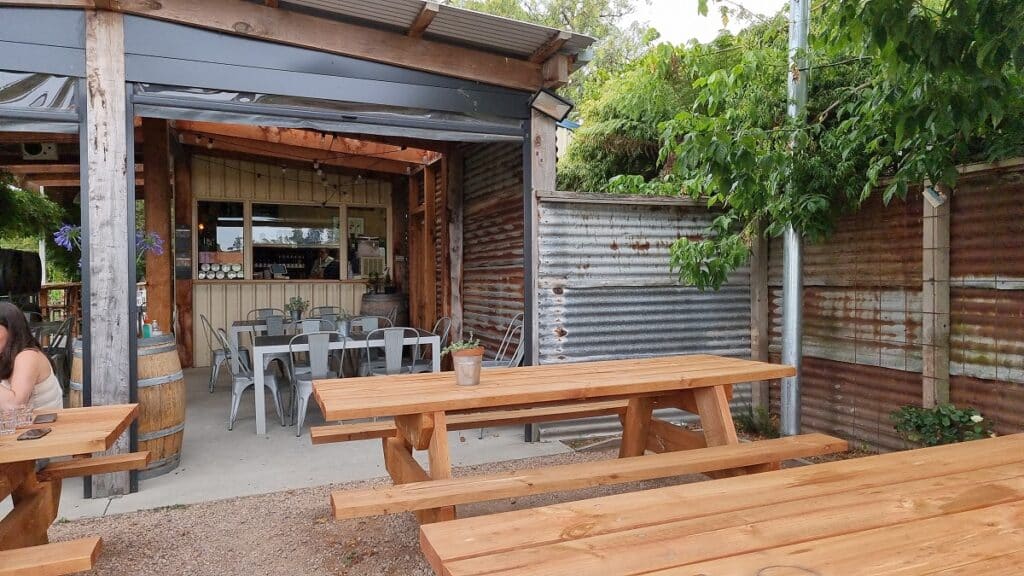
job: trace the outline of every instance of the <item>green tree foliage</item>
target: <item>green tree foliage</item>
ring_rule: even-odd
[[[18,188],[13,177],[5,172],[0,171],[0,238],[31,236],[37,236],[53,232],[59,224],[62,212],[59,206],[42,195]]]
[[[705,241],[679,240],[672,248],[672,263],[683,281],[702,288],[718,288],[732,269],[746,261],[749,241],[756,234],[778,235],[790,223],[812,242],[827,237],[838,215],[856,209],[884,182],[884,200],[905,196],[909,186],[928,180],[953,187],[957,179],[956,165],[968,161],[1020,154],[1024,119],[1021,66],[1024,61],[1024,28],[1006,23],[1024,21],[1024,3],[1012,0],[841,0],[817,6],[812,16],[812,31],[808,53],[811,69],[804,71],[788,69],[786,23],[783,15],[741,33],[749,47],[738,63],[712,71],[694,81],[693,105],[661,125],[662,148],[660,158],[670,168],[654,179],[632,174],[612,180],[612,191],[635,193],[678,194],[681,190],[723,211]],[[809,74],[809,97],[805,118],[791,119],[786,116],[786,74]]]

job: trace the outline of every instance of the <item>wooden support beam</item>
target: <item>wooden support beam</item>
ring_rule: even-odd
[[[435,249],[435,227],[436,205],[436,175],[437,169],[436,165],[425,166],[423,173],[424,183],[424,225],[422,230],[421,249],[420,253],[422,260],[421,275],[419,279],[421,286],[420,294],[421,300],[421,314],[420,323],[417,327],[426,330],[431,330],[437,318],[437,297]]]
[[[438,291],[439,300],[436,307],[438,317],[451,317],[451,261],[449,248],[450,242],[449,217],[449,200],[450,186],[448,181],[450,174],[448,167],[449,158],[444,157],[439,164],[440,184],[436,192],[438,199],[436,204],[438,212],[437,216],[438,252],[438,257],[440,264],[439,277],[441,282]]]
[[[751,359],[761,361],[769,361],[769,338],[770,308],[768,284],[768,242],[761,232],[762,228],[758,228],[758,233],[754,235],[751,248],[750,273],[751,293],[750,291],[751,305],[750,327],[751,331]],[[770,386],[768,381],[752,382],[752,406],[768,409],[770,405],[769,395]]]
[[[423,5],[419,13],[407,31],[407,36],[415,38],[420,38],[432,22],[439,10],[439,6],[437,2],[426,1]]]
[[[542,45],[535,50],[529,58],[529,62],[540,63],[545,62],[559,51],[568,40],[572,38],[572,34],[565,31],[557,31]]]
[[[175,292],[175,303],[178,313],[178,325],[175,329],[178,345],[179,358],[183,367],[193,367],[193,310],[191,268],[192,247],[190,241],[180,251],[176,241],[167,243],[173,248],[176,268],[181,263],[188,270],[185,277],[176,277],[174,282]],[[192,203],[191,158],[184,150],[179,150],[174,159],[174,206],[175,230],[187,230],[190,236],[192,228]]]
[[[230,151],[270,157],[281,157],[292,160],[305,161],[312,165],[313,161],[324,165],[337,166],[393,174],[407,174],[411,171],[413,164],[387,159],[344,155],[336,156],[331,153],[320,150],[241,138],[186,131],[180,131],[184,145],[216,150]]]
[[[173,265],[171,246],[172,238],[171,225],[173,196],[171,186],[170,153],[168,122],[162,119],[144,118],[141,126],[146,137],[143,146],[143,154],[148,182],[144,204],[146,231],[158,234],[166,243],[166,249],[159,255],[152,252],[146,253],[147,315],[151,321],[156,321],[163,331],[171,331],[174,300],[172,283]]]
[[[27,164],[22,164],[0,165],[0,171],[5,171],[12,174],[21,175],[27,175],[29,180],[33,180],[32,176],[48,174],[80,174],[81,164],[57,163],[29,163]],[[135,169],[136,173],[143,173],[143,164],[136,164]]]
[[[210,136],[219,135],[300,147],[329,152],[342,156],[372,157],[416,164],[426,164],[435,161],[439,155],[435,152],[402,144],[385,144],[312,130],[245,125],[236,125],[194,121],[177,121],[175,127],[182,133],[198,133]]]
[[[123,18],[121,14],[107,11],[86,11],[86,57],[87,105],[82,157],[88,172],[88,189],[82,199],[83,208],[87,205],[88,226],[83,238],[89,260],[83,264],[88,278],[88,332],[91,400],[92,405],[123,404],[129,402],[131,373],[129,363],[135,331],[130,315],[130,298],[135,298],[135,279],[132,275],[133,246],[130,242],[129,213],[135,209],[129,194],[127,178],[127,134]],[[128,472],[91,476],[93,497],[103,497],[129,493]],[[122,435],[108,453],[129,453],[128,435]]]
[[[463,276],[464,266],[463,247],[464,243],[463,234],[463,156],[461,150],[455,148],[446,157],[447,180],[448,190],[447,194],[448,208],[448,227],[449,279],[450,301],[449,314],[452,321],[451,332],[452,341],[461,338],[463,327]]]
[[[66,174],[64,175],[50,175],[35,177],[30,180],[26,180],[27,183],[36,186],[40,186],[48,188],[63,187],[79,188],[81,185],[81,179],[79,175],[75,174]],[[145,182],[144,178],[137,177],[135,180],[135,186],[144,186]]]
[[[524,247],[530,257],[524,259],[526,263],[525,277],[533,283],[525,286],[526,310],[524,329],[524,335],[528,335],[528,364],[539,364],[537,300],[537,279],[539,259],[539,241],[538,237],[539,211],[538,191],[552,191],[556,189],[556,123],[553,118],[537,110],[531,110],[531,141],[528,148],[530,156],[526,161],[530,162],[529,171],[531,178],[524,200],[524,213],[526,238]]]
[[[190,25],[226,33],[323,51],[366,60],[522,90],[536,90],[542,86],[542,78],[538,64],[467,47],[409,37],[404,34],[352,24],[291,11],[285,11],[237,0],[221,0],[213,4],[207,0],[119,0],[118,7],[124,13]]]
[[[73,144],[78,143],[79,139],[78,134],[53,133],[24,132],[0,132],[0,144],[40,143],[56,143]]]
[[[555,55],[545,61],[542,67],[543,87],[553,89],[561,87],[567,84],[570,71],[570,57],[566,55]]]
[[[950,324],[950,205],[954,200],[952,190],[940,185],[939,190],[948,200],[938,208],[922,198],[923,205],[922,338],[922,405],[926,408],[949,402]]]

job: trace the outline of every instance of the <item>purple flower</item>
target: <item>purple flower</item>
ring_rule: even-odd
[[[80,247],[80,239],[81,227],[65,223],[60,228],[54,235],[54,240],[57,245],[62,247],[71,252],[76,248]]]

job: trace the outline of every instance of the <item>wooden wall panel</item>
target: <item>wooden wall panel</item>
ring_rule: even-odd
[[[239,282],[213,282],[195,281],[193,285],[193,302],[195,318],[192,341],[196,342],[193,361],[196,367],[209,366],[211,358],[209,348],[203,335],[201,322],[198,318],[200,314],[205,315],[214,329],[223,328],[228,331],[233,321],[245,319],[249,311],[256,308],[269,307],[282,308],[291,297],[300,296],[315,306],[329,305],[338,306],[352,313],[358,313],[365,287],[361,282],[275,282],[271,281]]]

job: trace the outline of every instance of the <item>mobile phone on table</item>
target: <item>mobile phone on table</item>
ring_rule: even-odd
[[[26,431],[17,437],[17,440],[31,440],[41,438],[47,434],[52,430],[49,428],[34,428]]]
[[[39,414],[34,417],[33,424],[39,424],[52,423],[56,421],[57,417],[57,413],[47,413],[45,414]]]

